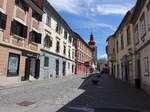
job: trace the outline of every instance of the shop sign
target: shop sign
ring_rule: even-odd
[[[22,56],[32,57],[36,58],[38,56],[36,55],[38,54],[27,51],[22,51]]]

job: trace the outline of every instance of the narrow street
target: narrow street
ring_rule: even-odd
[[[65,77],[61,79],[53,79],[45,81],[40,81],[21,84],[16,86],[12,86],[0,89],[0,112],[149,112],[150,110],[150,95],[146,94],[143,90],[137,90],[133,87],[125,82],[113,79],[109,77],[104,75],[100,78],[99,83],[98,85],[93,85],[91,80],[95,78],[95,76],[93,75],[89,76],[86,80],[84,75],[80,76],[73,76]]]

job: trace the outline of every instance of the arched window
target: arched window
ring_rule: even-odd
[[[52,47],[52,40],[50,36],[46,35],[45,39],[44,40],[44,47],[48,48]]]

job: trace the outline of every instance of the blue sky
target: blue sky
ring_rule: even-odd
[[[96,43],[98,47],[98,58],[102,58],[106,57],[105,46],[106,48],[106,38],[110,35],[115,31],[122,20],[126,12],[133,7],[136,1],[137,0],[49,0],[49,1],[52,5],[59,13],[65,20],[73,30],[81,35],[87,43],[89,40],[90,33],[93,32]]]

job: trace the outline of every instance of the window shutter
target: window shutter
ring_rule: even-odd
[[[7,28],[6,27],[7,15],[6,15],[2,13],[0,13],[0,27],[3,29]]]
[[[41,44],[41,38],[42,34],[40,33],[38,33],[37,38],[37,43],[40,44]]]
[[[11,34],[16,34],[16,29],[17,23],[14,19],[11,23]]]
[[[27,38],[28,31],[27,33],[28,30],[28,27],[26,26],[24,26],[23,29],[23,37],[26,38]]]

